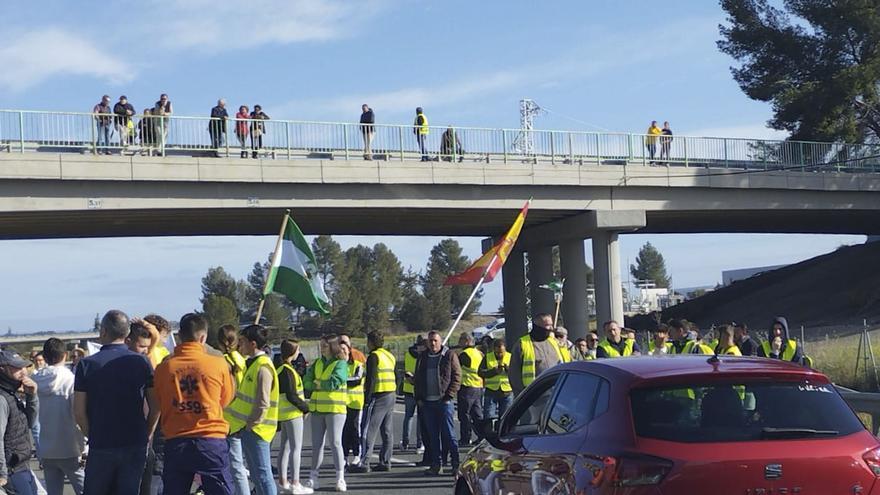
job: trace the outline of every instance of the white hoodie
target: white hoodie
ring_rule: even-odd
[[[42,459],[64,459],[81,457],[84,447],[84,438],[75,421],[73,405],[74,397],[74,374],[64,365],[47,366],[31,376],[38,386],[38,394],[41,405],[39,409],[40,433],[40,445],[38,457]]]

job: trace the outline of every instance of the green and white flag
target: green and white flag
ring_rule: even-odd
[[[328,306],[329,300],[317,275],[318,271],[315,257],[301,231],[291,217],[287,215],[287,220],[279,246],[273,258],[265,289],[263,295],[273,292],[284,294],[290,301],[307,309],[315,310],[325,314],[329,313]]]

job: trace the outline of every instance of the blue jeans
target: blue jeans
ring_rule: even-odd
[[[96,146],[99,151],[109,151],[108,147],[110,146],[110,137],[112,133],[112,123],[108,122],[107,124],[98,122],[97,125],[97,131]]]
[[[427,135],[418,133],[417,135],[417,139],[422,157],[421,160],[424,161],[428,161],[429,157],[427,152],[426,145]]]
[[[137,445],[128,447],[97,449],[90,449],[85,470],[84,495],[92,495],[134,494],[138,492],[146,461],[147,445]]]
[[[454,407],[452,401],[424,401],[422,409],[425,415],[424,419],[430,440],[426,442],[431,452],[429,457],[432,467],[441,467],[441,451],[449,451],[451,458],[451,468],[456,469],[459,464],[458,442],[454,430],[453,421]]]
[[[510,407],[513,401],[513,392],[503,395],[486,389],[484,396],[484,408],[483,415],[485,419],[501,418],[506,410]]]
[[[403,425],[402,441],[404,448],[408,447],[410,444],[410,434],[412,427],[413,420],[416,414],[417,402],[412,394],[404,394],[405,408],[405,413]],[[422,445],[420,428],[419,429],[417,423],[416,432],[416,441],[415,445],[419,447]]]
[[[79,458],[56,459],[40,459],[43,466],[45,486],[48,495],[62,495],[64,490],[64,484],[65,476],[69,481],[76,495],[81,495],[83,491],[83,486],[84,472],[80,464]]]
[[[245,467],[242,446],[242,441],[239,433],[234,436],[227,437],[227,443],[229,448],[230,464],[233,480],[234,495],[250,495],[251,492]]]
[[[177,438],[167,440],[165,444],[165,464],[163,474],[164,495],[190,495],[195,473],[199,474],[201,479],[201,486],[205,492],[214,495],[232,495],[233,482],[229,467],[229,450],[226,440],[221,438]]]
[[[277,488],[271,468],[271,459],[270,444],[251,431],[246,429],[241,432],[241,438],[242,448],[249,471],[255,482],[257,495],[277,495]]]
[[[24,469],[24,470],[16,472],[9,476],[8,483],[12,488],[16,495],[38,495],[38,490],[36,484],[36,479],[30,469]]]
[[[40,450],[40,429],[41,431],[39,420],[35,420],[31,430],[32,435],[36,452],[39,454]]]

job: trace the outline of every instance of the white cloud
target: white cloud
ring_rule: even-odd
[[[0,66],[5,68],[0,74],[0,88],[16,91],[23,90],[58,75],[79,75],[92,76],[114,84],[126,83],[134,78],[133,69],[129,64],[99,47],[88,39],[62,29],[51,27],[24,33],[8,32],[0,41]]]
[[[246,3],[234,2],[218,2],[214,0],[154,0],[155,7],[148,10],[162,12],[162,21],[143,25],[146,35],[171,49],[198,49],[208,51],[251,48],[267,44],[287,44],[301,42],[318,42],[350,37],[357,31],[359,23],[376,14],[384,5],[384,0],[364,0],[352,1],[330,0],[250,0]]]

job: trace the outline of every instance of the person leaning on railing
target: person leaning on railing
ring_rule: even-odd
[[[101,101],[92,108],[97,129],[97,133],[95,145],[96,147],[95,154],[111,154],[109,148],[110,144],[109,140],[112,133],[112,113],[110,105],[110,95],[104,95]]]
[[[235,133],[241,148],[241,158],[247,158],[247,145],[249,130],[249,125],[248,121],[250,118],[249,107],[243,104],[235,115],[236,121]]]
[[[266,127],[263,121],[271,118],[263,112],[260,105],[255,105],[254,110],[249,117],[252,121],[250,125],[252,150],[252,158],[258,158],[258,153],[263,147],[263,137],[266,133]]]

